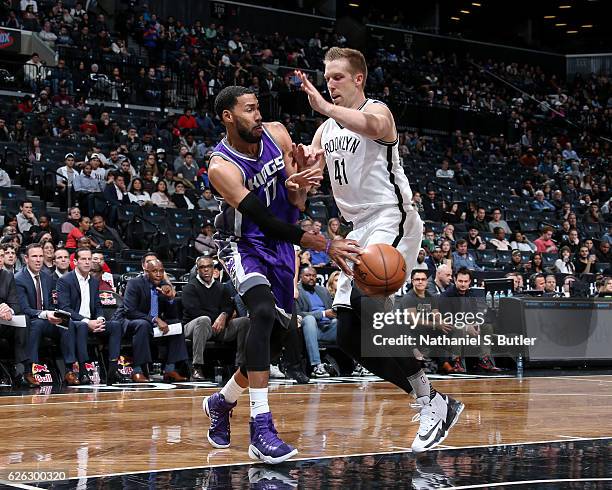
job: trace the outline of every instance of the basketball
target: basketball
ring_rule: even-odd
[[[406,264],[404,258],[398,250],[390,245],[386,244],[374,244],[365,248],[360,258],[361,263],[354,268],[354,279],[357,285],[360,289],[364,289],[363,286],[367,287],[368,292],[376,295],[387,296],[393,294],[402,287],[406,279]]]

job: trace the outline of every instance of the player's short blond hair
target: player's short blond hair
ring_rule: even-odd
[[[348,48],[332,47],[327,51],[324,60],[325,65],[330,62],[342,59],[347,60],[351,70],[351,74],[354,75],[358,73],[362,73],[364,77],[362,87],[364,90],[368,74],[366,61],[364,55],[358,50]]]

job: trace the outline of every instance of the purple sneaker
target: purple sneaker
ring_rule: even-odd
[[[231,413],[237,402],[231,404],[225,401],[224,396],[218,392],[209,397],[205,397],[203,401],[203,410],[211,421],[210,427],[207,433],[207,437],[210,444],[216,448],[228,448],[230,445],[230,420]]]
[[[276,464],[281,463],[297,454],[298,450],[287,444],[280,439],[274,425],[271,412],[260,414],[250,420],[250,427],[251,441],[248,452],[250,458],[262,461],[269,464]]]

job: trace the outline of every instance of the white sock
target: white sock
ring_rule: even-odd
[[[416,398],[424,397],[425,396],[431,398],[435,395],[435,390],[432,388],[428,378],[424,371],[422,369],[408,379],[414,391]]]
[[[235,381],[234,377],[233,375],[230,379],[222,389],[220,393],[224,396],[226,402],[233,403],[237,401],[239,396],[247,389],[242,387]]]
[[[270,409],[268,403],[268,387],[264,388],[249,388],[250,402],[250,416],[253,418],[260,414],[270,412]]]

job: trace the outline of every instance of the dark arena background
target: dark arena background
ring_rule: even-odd
[[[360,0],[217,1],[203,0],[0,0],[0,487],[5,488],[107,489],[475,488],[612,488],[612,87],[612,34],[607,0],[426,1],[380,2]],[[220,422],[211,402],[248,355],[257,320],[231,280],[246,272],[222,254],[223,230],[250,218],[237,210],[223,211],[209,166],[214,152],[228,142],[227,112],[215,113],[216,96],[227,86],[246,86],[256,96],[263,122],[280,121],[294,144],[308,146],[328,116],[313,110],[298,69],[328,102],[336,77],[326,77],[325,53],[332,47],[357,48],[367,60],[366,97],[385,103],[395,120],[397,143],[387,146],[410,183],[411,202],[401,202],[424,222],[416,264],[407,264],[407,282],[394,296],[395,315],[388,309],[353,325],[355,339],[361,339],[361,358],[353,359],[336,339],[338,308],[332,306],[339,274],[332,246],[354,229],[335,200],[332,187],[366,177],[369,161],[361,174],[344,161],[308,190],[296,227],[327,238],[325,250],[295,246],[294,299],[299,323],[288,326],[280,354],[270,359],[269,402],[276,423],[267,431],[300,451],[278,465],[253,460],[255,389],[236,392],[237,408],[223,400],[225,418]],[[419,362],[435,390],[465,404],[455,419],[444,421],[444,439],[424,452],[412,450],[429,416],[414,397],[372,372],[392,363],[392,356]],[[211,425],[228,431],[231,419],[232,447],[213,447]],[[383,198],[383,189],[362,186],[357,197],[375,207]],[[384,378],[405,380],[399,367]]]

